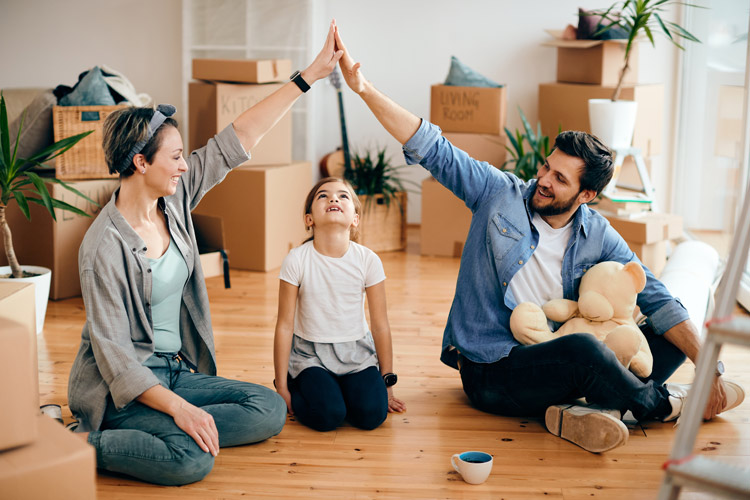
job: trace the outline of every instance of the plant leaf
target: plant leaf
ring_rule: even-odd
[[[43,204],[48,210],[52,216],[53,220],[57,221],[56,220],[56,216],[53,208],[52,199],[49,193],[43,180],[36,174],[31,172],[27,172],[26,175],[30,178],[36,189],[36,191],[41,197]]]
[[[60,179],[54,178],[47,178],[48,181],[56,183],[60,185],[67,190],[73,193],[89,202],[97,207],[100,207],[99,203],[88,197],[81,192],[65,182]]]
[[[19,207],[27,220],[30,220],[30,215],[29,208],[27,200],[25,196],[22,192],[18,191],[14,191],[13,194],[16,201]]]

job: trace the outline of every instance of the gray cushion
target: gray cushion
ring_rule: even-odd
[[[73,91],[60,99],[60,106],[90,106],[95,105],[99,106],[114,105],[115,103],[108,86],[98,65],[92,69],[82,78]]]
[[[17,135],[21,119],[25,115],[17,155],[21,158],[27,158],[37,152],[53,143],[53,128],[52,109],[57,104],[57,100],[50,88],[37,94],[25,110],[10,123],[10,140],[14,142]]]
[[[464,64],[454,56],[451,57],[451,66],[447,77],[443,85],[474,87],[502,87],[503,85],[497,83],[485,77]]]

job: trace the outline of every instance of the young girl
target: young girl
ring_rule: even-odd
[[[334,430],[346,419],[354,426],[369,430],[376,428],[384,421],[388,412],[405,410],[405,404],[393,395],[393,386],[398,378],[392,372],[392,350],[390,329],[387,317],[383,266],[377,254],[355,242],[361,205],[351,186],[343,180],[329,177],[319,181],[307,195],[304,210],[305,226],[313,235],[304,243],[291,251],[281,266],[278,314],[274,343],[275,384],[277,391],[284,399],[290,414],[295,414],[302,423],[320,431]],[[365,318],[364,303],[365,293],[368,300],[372,335]]]

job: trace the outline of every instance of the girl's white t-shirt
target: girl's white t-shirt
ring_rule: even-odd
[[[294,333],[303,339],[313,342],[333,343],[354,341],[363,337],[369,330],[365,315],[365,289],[386,279],[381,260],[373,251],[354,242],[350,242],[348,251],[340,258],[329,257],[321,254],[315,250],[312,240],[291,250],[284,260],[280,272],[279,278],[299,288],[295,317]]]
[[[529,260],[511,279],[509,286],[517,305],[526,302],[532,302],[541,307],[550,300],[563,298],[562,275],[561,271],[563,259],[572,231],[572,221],[562,228],[554,229],[536,212],[532,218],[532,223],[539,233],[539,239],[537,247]]]

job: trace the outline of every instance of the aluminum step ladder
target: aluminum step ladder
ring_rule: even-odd
[[[750,467],[742,467],[715,460],[705,456],[693,454],[696,439],[710,391],[719,354],[722,344],[738,344],[750,348],[750,319],[746,317],[732,317],[741,278],[746,266],[750,247],[750,186],[749,184],[726,269],[717,293],[717,301],[712,319],[708,323],[704,343],[698,357],[694,382],[687,397],[669,460],[664,465],[665,473],[658,498],[662,500],[675,500],[683,487],[707,492],[717,497],[750,499]]]

